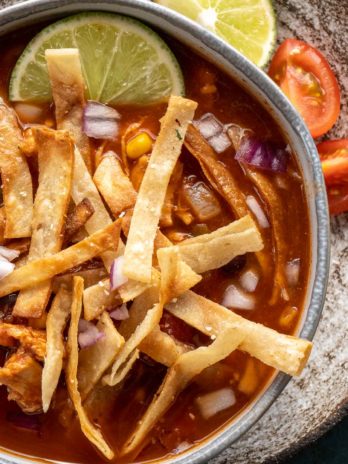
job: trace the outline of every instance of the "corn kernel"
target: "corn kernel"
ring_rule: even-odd
[[[126,147],[127,156],[132,159],[136,159],[143,155],[149,153],[152,149],[153,140],[151,138],[146,132],[141,132],[130,140],[127,144]]]

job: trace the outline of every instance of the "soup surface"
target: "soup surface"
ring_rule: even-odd
[[[294,156],[290,153],[286,172],[262,171],[267,186],[271,185],[272,193],[267,197],[262,190],[263,186],[255,181],[245,167],[235,159],[236,148],[231,144],[217,157],[236,180],[239,189],[246,198],[254,219],[260,221],[260,229],[264,243],[263,258],[254,252],[239,256],[223,267],[205,272],[202,281],[192,289],[197,293],[219,304],[223,303],[228,288],[236,288],[243,301],[233,307],[233,311],[247,319],[264,325],[284,334],[292,334],[296,331],[303,309],[309,273],[310,249],[309,221],[303,181]],[[135,459],[139,462],[170,455],[195,445],[222,426],[235,418],[259,396],[274,374],[274,369],[239,349],[202,372],[182,391],[167,412],[152,429],[146,444]],[[6,384],[0,388],[0,445],[5,448],[30,455],[57,460],[82,463],[102,462],[103,458],[88,441],[82,432],[62,375],[48,412],[29,416],[32,423],[28,428],[23,420],[23,413],[15,401],[9,401]],[[183,69],[186,88],[186,97],[198,103],[195,120],[214,115],[222,124],[247,129],[258,139],[285,148],[287,142],[268,113],[242,89],[216,68],[194,53],[171,39],[165,38]],[[105,438],[113,450],[119,451],[145,412],[165,376],[167,368],[142,353],[121,386],[109,387],[98,385],[92,392],[85,403],[90,419],[99,424]],[[196,159],[184,145],[177,167],[177,179],[170,203],[175,206],[166,219],[162,213],[160,228],[164,235],[175,244],[188,238],[211,232],[237,219],[225,198],[215,190]],[[100,162],[100,146],[104,152],[111,150],[120,156],[122,137],[131,125],[138,124],[137,129],[126,136],[126,143],[139,132],[146,132],[154,141],[160,130],[160,120],[166,112],[167,103],[146,106],[119,106],[120,122],[119,135],[115,141],[93,141],[93,161],[95,166]],[[36,30],[1,38],[0,95],[7,103],[9,75],[21,52]],[[207,346],[211,341],[208,337],[164,310],[160,325],[162,331],[191,347]],[[11,103],[23,125],[42,124],[55,129],[54,104],[35,104],[36,114],[28,114],[22,103]],[[235,400],[233,404],[207,418],[203,417],[199,401],[206,394],[227,388],[232,390]],[[129,169],[129,175],[134,188],[138,191],[149,158],[148,154],[135,159],[127,158],[127,167],[121,159],[123,169]],[[11,312],[17,296],[3,297],[0,301],[0,313],[3,322],[36,324],[12,316]],[[275,292],[275,269],[280,253],[284,273],[295,266],[295,272],[280,291]],[[103,271],[102,261],[97,258],[82,266]],[[1,350],[2,364],[12,354],[14,349],[3,346]],[[35,185],[37,181],[37,167],[34,158],[28,158]],[[114,462],[130,462],[134,458],[116,456]],[[280,242],[275,240],[275,224],[280,224]]]

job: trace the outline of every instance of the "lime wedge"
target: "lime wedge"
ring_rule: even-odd
[[[233,46],[257,65],[261,67],[267,63],[274,49],[276,34],[276,19],[271,0],[154,0],[158,3],[179,12],[213,32]]]
[[[113,14],[95,12],[97,13],[84,13],[68,17],[52,24],[38,33],[25,49],[14,67],[10,80],[9,95],[11,101],[51,101],[51,93],[44,53],[48,48],[79,48],[83,70],[88,89],[89,98],[109,104],[147,104],[166,99],[170,94],[184,95],[184,82],[180,67],[173,54],[161,38],[145,25],[133,19]]]

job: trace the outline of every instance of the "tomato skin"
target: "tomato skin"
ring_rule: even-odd
[[[337,215],[348,211],[348,184],[344,184],[340,185],[327,187],[328,200],[329,204],[329,211],[331,215]]]
[[[286,39],[280,46],[276,52],[271,62],[269,70],[269,75],[280,87],[300,113],[307,125],[313,137],[318,137],[330,130],[337,120],[340,112],[340,92],[337,80],[326,59],[318,50],[306,43],[295,39]]]
[[[338,140],[331,140],[325,141],[317,145],[317,147],[322,164],[323,173],[327,186],[344,183],[348,183],[348,139],[340,139]]]

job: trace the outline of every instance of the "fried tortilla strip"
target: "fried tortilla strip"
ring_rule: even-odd
[[[158,324],[145,339],[141,343],[139,347],[141,351],[149,356],[156,361],[164,365],[169,366],[173,364],[179,355],[189,350],[189,348],[183,344],[175,340],[169,335],[161,331]],[[135,299],[129,312],[130,317],[122,322],[119,328],[120,333],[128,340],[134,332],[137,327],[143,320],[147,312],[155,303],[159,299],[158,292],[158,288],[152,287]]]
[[[13,347],[18,346],[18,342],[25,351],[30,352],[35,356],[38,361],[43,361],[46,350],[46,334],[43,330],[38,330],[25,326],[17,324],[11,324],[3,322],[0,322],[0,346]]]
[[[106,278],[101,280],[97,283],[84,291],[84,315],[85,319],[90,321],[99,317],[105,309],[109,309],[118,305],[121,303],[126,303],[133,300],[147,290],[151,285],[133,280],[129,280],[123,285],[115,291],[110,291],[110,279]],[[152,272],[152,279],[155,284],[159,280],[159,273],[153,267]]]
[[[126,361],[117,372],[114,378],[113,379],[114,384],[117,385],[123,381],[131,370],[139,357],[139,353],[140,354],[138,349],[137,348],[134,352],[130,354]]]
[[[118,245],[121,222],[119,219],[104,229],[99,231],[80,242],[54,255],[30,262],[17,269],[0,281],[0,297],[8,294],[40,283],[66,271],[71,268],[102,254],[107,249],[117,250]]]
[[[275,283],[270,304],[274,304],[282,290],[286,292],[283,296],[287,297],[287,286],[284,271],[286,266],[287,252],[287,244],[283,228],[283,206],[277,193],[270,179],[262,173],[257,171],[246,165],[245,170],[247,175],[255,185],[261,197],[267,205],[267,210],[272,226],[272,231],[276,254],[275,261],[275,275],[274,277]]]
[[[116,385],[116,381],[120,382],[124,377],[124,375],[119,376],[120,372],[128,373],[129,369],[127,369],[127,361],[140,344],[154,328],[158,325],[161,318],[162,317],[163,307],[160,303],[156,303],[150,310],[148,310],[144,318],[136,328],[133,334],[129,338],[121,349],[114,362],[111,368],[111,371],[103,377],[103,383],[112,386]]]
[[[99,331],[105,335],[98,342],[91,346],[80,350],[79,354],[78,369],[78,383],[82,401],[85,399],[98,382],[104,373],[112,364],[124,343],[124,339],[119,333],[115,327],[108,313],[104,312],[98,322],[97,327]]]
[[[75,204],[78,204],[86,198],[89,200],[94,210],[94,213],[84,226],[90,235],[106,227],[112,223],[112,221],[105,207],[97,189],[87,169],[83,159],[78,149],[75,149],[74,171],[73,175],[72,192],[71,191],[72,198]],[[102,254],[102,259],[107,270],[109,270],[114,259],[120,254],[122,254],[124,247],[123,243],[120,241],[117,253],[113,251],[107,251]]]
[[[161,301],[163,305],[184,293],[202,280],[202,276],[197,274],[186,264],[181,259],[180,253],[177,247],[172,246],[167,248],[162,248],[158,250],[157,255],[161,271],[161,282],[160,293]]]
[[[245,216],[249,211],[245,202],[244,196],[232,174],[229,169],[220,162],[217,155],[197,129],[191,124],[190,124],[187,130],[185,141],[185,146],[189,151],[198,161],[206,177],[214,189],[227,201],[237,218]]]
[[[154,145],[153,151],[140,188],[134,210],[125,251],[124,272],[129,278],[150,284],[152,275],[152,257],[154,249],[154,242],[169,181],[179,156],[188,125],[192,119],[197,106],[196,102],[179,97],[172,96],[169,101],[168,109],[161,122],[161,129]]]
[[[68,354],[68,359],[66,371],[66,381],[68,392],[78,415],[82,431],[86,437],[106,458],[110,460],[114,457],[114,453],[104,439],[100,431],[89,419],[82,405],[81,397],[78,388],[78,381],[77,377],[78,369],[79,352],[78,347],[78,324],[81,316],[83,288],[83,279],[80,277],[74,277],[73,292],[71,311],[71,318],[68,336],[67,346]]]
[[[54,103],[57,125],[58,129],[63,129],[68,131],[71,135],[80,152],[89,171],[92,172],[92,157],[89,139],[83,131],[83,115],[85,103],[85,86],[78,49],[46,49],[45,54]]]
[[[263,243],[262,238],[254,222],[249,215],[211,233],[185,240],[174,247],[162,248],[157,252],[157,256],[163,258],[167,254],[172,253],[171,248],[177,250],[181,259],[195,272],[200,274],[204,272],[222,267],[238,255],[242,255],[249,252],[257,252],[263,248]]]
[[[0,206],[0,245],[3,245],[5,241],[5,227],[6,223],[5,208],[3,205],[1,208]]]
[[[121,212],[134,206],[137,195],[130,180],[123,170],[119,161],[116,156],[116,154],[110,151],[103,155],[102,159],[96,170],[93,179],[98,189],[116,219]]]
[[[34,203],[34,213],[32,227],[32,237],[29,251],[28,262],[52,255],[60,251],[62,245],[64,224],[71,191],[74,156],[74,146],[68,133],[64,131],[57,131],[43,127],[33,129],[35,138],[38,148],[39,184]],[[51,280],[38,284],[19,293],[12,315],[28,318],[39,318],[46,308],[51,292]]]
[[[76,205],[72,211],[68,215],[66,221],[64,235],[64,241],[67,242],[83,227],[93,214],[94,210],[93,206],[88,198],[84,198],[81,202]]]
[[[246,352],[268,365],[293,376],[300,375],[309,357],[312,346],[311,342],[291,336],[282,334],[261,324],[254,323],[211,301],[190,291],[188,291],[175,302],[171,303],[165,307],[169,312],[203,333],[209,336],[213,335],[217,336],[224,328],[228,324],[234,324],[244,337],[243,342],[238,349]]]
[[[5,105],[4,101],[0,97],[0,168],[2,183],[2,189],[6,216],[5,231],[5,239],[31,237],[31,227],[33,215],[33,194],[32,179],[26,159],[21,153],[19,147],[22,141],[22,136],[20,131],[15,113]]]
[[[181,355],[168,371],[164,380],[147,410],[121,452],[122,455],[127,454],[137,449],[141,445],[145,445],[144,441],[155,424],[169,408],[179,394],[188,384],[191,380],[206,368],[224,359],[242,343],[244,336],[233,324],[226,324],[224,328],[217,337],[215,341],[209,346],[196,349]]]
[[[68,290],[72,290],[72,285],[73,277],[78,276],[82,277],[84,280],[84,287],[87,288],[92,286],[98,283],[102,279],[106,277],[106,271],[104,267],[100,267],[100,268],[81,270],[72,273],[68,271],[67,273],[54,277],[52,287],[52,291],[56,294],[61,286]]]
[[[52,397],[57,387],[63,364],[64,348],[64,332],[68,318],[70,314],[71,302],[71,293],[63,288],[61,288],[54,299],[47,317],[46,326],[47,341],[46,348],[46,353],[41,383],[43,412],[48,412]]]

